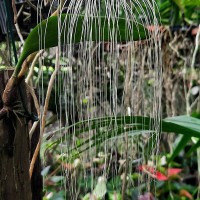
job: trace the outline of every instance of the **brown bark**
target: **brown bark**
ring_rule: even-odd
[[[28,126],[27,119],[22,116],[14,114],[11,110],[4,118],[0,120],[0,200],[32,200],[31,187],[31,182],[29,176],[29,168],[30,160],[29,156],[30,152],[30,148],[28,130]],[[2,97],[2,95],[9,77],[11,76],[12,72],[11,70],[5,71],[0,71],[0,96]],[[21,101],[18,89],[16,89],[15,97],[15,101]],[[3,101],[0,97],[0,110],[3,106]],[[17,102],[11,102],[12,106]],[[26,89],[24,89],[25,95],[26,97]],[[25,87],[25,85],[22,86]]]

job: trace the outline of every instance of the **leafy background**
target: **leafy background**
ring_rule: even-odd
[[[146,137],[153,130],[149,130],[149,124],[154,122],[151,118],[130,117],[126,116],[123,120],[117,120],[117,129],[114,136],[117,141],[118,149],[110,154],[103,153],[103,143],[113,138],[113,129],[116,129],[115,125],[112,118],[91,119],[90,123],[83,121],[72,124],[71,127],[64,127],[61,129],[57,129],[59,121],[56,114],[58,110],[55,106],[55,102],[60,98],[56,92],[65,78],[59,73],[58,78],[51,95],[49,109],[49,117],[47,121],[43,144],[41,150],[41,155],[44,161],[43,165],[43,169],[41,173],[44,179],[44,195],[43,199],[70,199],[70,196],[76,196],[80,199],[121,199],[121,188],[124,177],[124,161],[123,152],[124,148],[119,139],[124,131],[124,124],[129,125],[129,133],[130,143],[137,141],[137,148],[146,151],[144,156],[147,164],[138,166],[137,163],[131,163],[132,173],[127,176],[127,182],[126,199],[199,199],[198,186],[199,188],[198,171],[199,150],[200,126],[199,118],[200,108],[200,100],[199,96],[200,86],[199,70],[200,64],[200,55],[198,50],[195,61],[194,66],[191,66],[191,59],[194,51],[196,34],[194,33],[199,24],[200,18],[200,0],[195,0],[191,1],[187,0],[161,0],[157,1],[158,7],[157,12],[161,18],[161,25],[163,29],[162,39],[163,83],[162,112],[163,116],[162,125],[162,129],[163,133],[160,139],[160,148],[157,157],[158,162],[156,168],[151,166],[148,162],[148,152],[152,151],[151,141],[144,146],[140,140],[144,141]],[[42,55],[41,59],[43,63],[43,68],[37,62],[34,67],[34,74],[31,84],[36,87],[38,91],[47,91],[48,81],[54,70],[55,64],[55,51],[51,49],[45,51]],[[1,42],[0,57],[0,61],[1,65],[10,65],[15,62],[12,47],[10,36],[6,41]],[[144,76],[144,97],[145,105],[150,105],[152,83],[151,75]],[[87,155],[87,150],[94,144],[96,149],[94,156],[93,163],[82,163],[78,153],[83,152]],[[66,142],[66,131],[77,129],[76,135],[77,139],[75,144],[63,143],[64,138]],[[102,176],[103,165],[109,158],[111,161],[111,167],[107,169],[109,176],[106,178]],[[78,55],[77,48],[74,49],[74,62],[73,66],[74,74],[78,74]],[[62,145],[67,145],[71,147],[69,151],[65,154],[60,154]],[[125,78],[125,74],[122,66],[119,72],[119,81],[123,82]],[[88,136],[87,129],[95,130],[96,135],[88,140]],[[151,179],[150,189],[151,193],[146,191],[145,180]],[[19,54],[22,47],[20,41],[15,41],[15,45]],[[91,167],[95,170],[96,176],[94,183],[90,174]],[[142,23],[143,16],[140,12],[137,17]],[[89,99],[83,98],[83,104],[87,105]],[[68,62],[64,58],[62,61],[63,66]],[[72,141],[71,135],[68,135],[68,141]],[[23,30],[25,24],[24,21],[21,25]],[[62,136],[54,137],[59,132]],[[67,170],[67,177],[62,173]],[[75,82],[79,78],[74,75]],[[64,125],[66,119],[61,119]],[[116,174],[114,165],[118,169]],[[41,73],[43,78],[38,78]],[[65,70],[64,66],[60,71]],[[140,109],[140,104],[136,106]],[[25,32],[22,36],[26,37]],[[100,122],[101,128],[98,127]],[[94,187],[90,188],[93,183]],[[102,14],[106,11],[102,10]]]

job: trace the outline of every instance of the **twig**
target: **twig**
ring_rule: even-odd
[[[55,12],[54,13],[53,12],[51,16],[58,16],[62,11],[64,3],[64,0],[60,0],[60,4]]]
[[[46,120],[46,116],[48,109],[49,102],[51,93],[53,86],[57,73],[58,72],[60,68],[59,61],[59,48],[58,46],[56,53],[56,65],[55,70],[51,76],[50,81],[48,85],[48,87],[45,101],[43,114],[42,115],[42,122],[41,122],[42,124],[40,138],[39,140],[36,148],[32,159],[31,162],[29,171],[30,177],[32,176],[34,165],[38,155],[40,149],[42,138],[44,132]]]
[[[12,0],[12,5],[14,17],[14,24],[18,35],[22,43],[23,44],[24,44],[24,40],[19,27],[18,22],[18,18],[20,15],[23,8],[22,6],[17,14],[16,4],[15,6],[15,0]]]
[[[30,179],[32,177],[34,166],[39,152],[41,143],[41,135],[40,133],[40,137],[37,145],[35,149],[35,152],[34,153],[30,164],[29,173]]]
[[[56,174],[56,173],[62,166],[61,162],[56,169],[48,175],[46,179],[49,179]]]
[[[44,0],[44,4],[46,7],[49,2],[49,0]]]
[[[199,48],[200,34],[200,24],[198,30],[195,40],[195,48],[193,53],[191,67],[194,68],[196,56]]]
[[[18,19],[21,14],[24,7],[24,5],[23,3],[19,10],[17,14],[17,17]]]
[[[35,127],[36,129],[38,122],[39,124],[40,118],[40,106],[38,100],[34,91],[28,84],[27,87],[33,99],[35,107],[37,111],[37,115],[39,120],[33,123],[33,124],[30,131],[29,132],[29,138],[31,139],[32,136],[35,130]]]
[[[169,43],[169,47],[175,52],[177,56],[183,60],[185,62],[186,62],[186,58],[181,55],[178,50],[178,49],[173,46],[175,42],[179,39],[179,35],[178,37],[176,33],[175,36],[173,40]]]
[[[12,0],[12,5],[14,17],[14,24],[18,23],[17,22],[17,8],[16,10],[15,0]]]
[[[37,7],[33,4],[32,4],[30,0],[26,0],[27,4],[31,7],[36,11],[37,11]]]
[[[45,100],[44,109],[42,119],[42,132],[44,132],[46,120],[46,116],[48,109],[49,102],[51,93],[55,79],[56,79],[57,72],[58,72],[60,68],[59,59],[59,46],[56,51],[56,66],[54,72],[52,74],[48,85],[47,92]]]
[[[29,84],[29,83],[34,71],[35,64],[40,55],[44,52],[44,50],[40,50],[36,55],[35,58],[34,58],[30,68],[29,72],[25,81],[25,82]]]
[[[192,103],[190,107],[190,111],[191,110],[197,105],[199,101],[199,97],[200,95],[198,95],[198,96]]]
[[[18,23],[15,23],[15,26],[16,30],[21,42],[23,43],[21,44],[24,44],[24,40],[19,27]]]
[[[29,140],[31,140],[33,134],[39,122],[39,120],[37,121],[35,121],[32,126],[29,132]]]

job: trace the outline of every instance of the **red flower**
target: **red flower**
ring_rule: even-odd
[[[182,171],[182,169],[178,168],[168,168],[167,171],[167,175],[169,176],[176,175]]]
[[[148,174],[152,177],[160,181],[164,181],[169,180],[170,177],[176,175],[182,171],[182,169],[178,168],[170,168],[166,169],[167,174],[166,175],[155,169],[154,167],[145,165],[140,165],[138,168],[138,170],[142,171]]]
[[[156,171],[156,179],[160,181],[164,181],[168,180],[168,177],[161,173],[162,172]]]

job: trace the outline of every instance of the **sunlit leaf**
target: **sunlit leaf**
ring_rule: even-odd
[[[48,166],[44,168],[41,173],[42,176],[46,176],[48,173],[51,167],[52,166]]]
[[[106,181],[105,177],[99,177],[98,180],[98,182],[93,192],[93,196],[94,194],[97,199],[102,199],[105,195],[107,191],[106,185]]]
[[[64,177],[62,176],[53,176],[52,178],[51,176],[51,181],[52,181],[56,183],[64,179]]]

